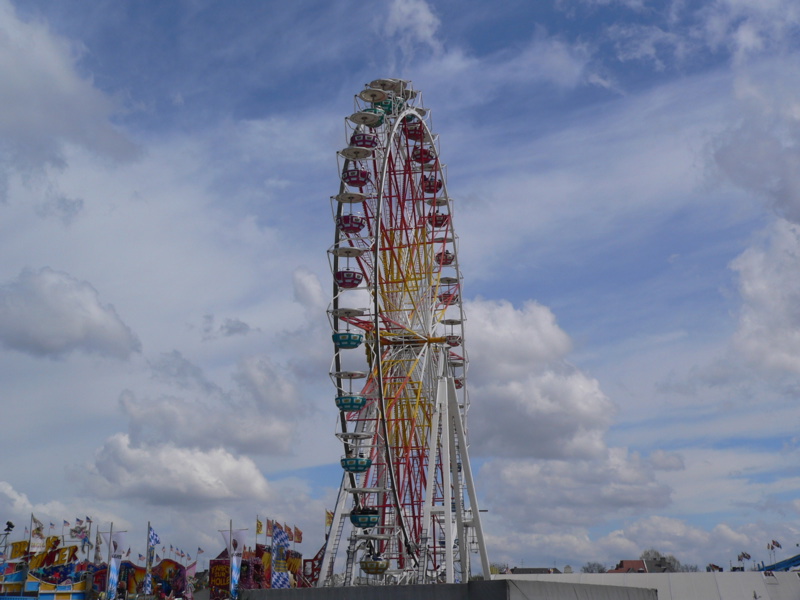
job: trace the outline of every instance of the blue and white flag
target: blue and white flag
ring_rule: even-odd
[[[108,565],[107,576],[107,587],[106,591],[108,600],[115,600],[117,593],[117,584],[119,580],[119,574],[122,558],[124,553],[123,549],[126,545],[126,531],[116,531],[112,534],[106,533],[102,534],[110,548],[111,559]]]
[[[160,539],[152,527],[150,526],[148,536],[148,542],[149,546],[154,547],[160,543]]]
[[[241,529],[230,531],[226,530],[220,531],[226,544],[230,561],[230,599],[235,600],[239,597],[239,583],[241,568],[242,557],[245,545],[247,529]]]
[[[273,532],[272,543],[272,571],[271,588],[290,588],[290,582],[287,564],[287,553],[290,545],[287,533],[281,527],[276,527]]]

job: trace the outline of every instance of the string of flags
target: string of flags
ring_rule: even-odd
[[[98,526],[96,544],[90,543],[91,528],[94,522],[89,515],[84,518],[77,517],[71,522],[66,519],[62,519],[62,535],[65,541],[76,542],[81,542],[81,550],[87,552],[86,548],[99,550],[101,543],[101,533]],[[24,537],[28,539],[28,551],[35,553],[46,550],[46,527],[45,523],[49,523],[49,534],[52,535],[53,531],[57,526],[55,521],[47,521],[43,522],[31,513],[29,526],[24,527]],[[148,562],[148,553],[157,549],[161,542],[160,537],[150,525],[148,531],[147,543],[148,549],[146,554],[138,553],[138,561],[143,562]],[[169,550],[175,557],[189,561],[193,560],[191,554],[173,545],[169,545]],[[128,547],[127,551],[121,550],[122,556],[129,559],[132,555],[132,548]],[[302,541],[302,531],[295,527],[294,533],[298,541]],[[0,547],[0,562],[6,559],[6,549]],[[197,547],[196,559],[205,552],[201,547]],[[156,563],[162,560],[160,555],[153,552]],[[166,557],[166,544],[162,548],[162,554]],[[96,553],[95,561],[99,560],[100,555]]]
[[[782,548],[782,546],[778,541],[774,540],[771,541],[771,542],[767,544],[767,549],[771,551],[772,550],[776,548]]]
[[[278,531],[281,537],[298,544],[303,542],[303,531],[295,525],[291,527],[287,522],[282,523],[274,519],[262,519],[257,516],[257,534],[264,534],[268,537],[274,537]],[[62,530],[68,530],[71,538],[84,541],[84,546],[93,546],[89,540],[93,519],[87,515],[83,518],[77,517],[72,520],[62,519]],[[167,556],[167,544],[162,545],[160,538],[151,525],[148,529],[147,545],[149,549],[155,550],[161,545],[161,553],[157,554],[153,552],[156,561],[160,561],[162,556]],[[24,536],[46,537],[41,533],[46,526],[32,515],[31,519],[32,527],[25,527]],[[183,559],[192,560],[191,555],[178,547],[169,544],[169,553]],[[333,521],[333,512],[326,510],[325,520],[328,527]],[[138,553],[138,561],[148,561],[147,554]],[[57,527],[57,521],[48,521],[50,531]],[[205,552],[202,548],[197,548],[196,559]],[[123,556],[130,557],[132,552],[130,547]]]
[[[256,534],[259,535],[265,533],[267,537],[274,537],[277,530],[284,532],[287,536],[289,542],[302,543],[303,533],[297,526],[292,527],[285,523],[282,526],[277,520],[267,519],[263,522],[257,516],[256,525]]]

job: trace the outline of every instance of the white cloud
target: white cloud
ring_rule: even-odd
[[[670,488],[654,478],[655,469],[680,469],[677,458],[661,452],[647,461],[623,448],[609,448],[604,439],[616,409],[600,389],[599,383],[565,361],[571,346],[570,338],[559,328],[551,311],[535,302],[526,302],[520,309],[504,301],[475,300],[466,304],[470,354],[470,423],[471,457],[491,457],[480,469],[482,488],[495,523],[515,523],[517,531],[534,532],[538,535],[554,535],[558,528],[584,527],[616,515],[664,507],[670,503]],[[568,546],[579,543],[571,537]]]
[[[321,284],[318,277],[307,269],[297,269],[293,274],[294,299],[305,308],[309,316],[313,314],[320,314],[324,311],[329,300],[323,293]]]
[[[483,465],[480,472],[488,507],[493,515],[499,515],[507,523],[514,523],[515,528],[525,531],[553,532],[563,528],[593,525],[616,516],[663,508],[670,503],[670,491],[667,486],[656,481],[650,468],[639,456],[621,448],[614,448],[594,459],[578,460],[552,460],[548,461],[511,459],[493,460]]]
[[[751,246],[730,265],[738,274],[742,304],[739,315],[739,327],[733,340],[735,345],[752,363],[764,368],[800,373],[800,259],[800,226],[779,219],[772,227],[764,243]]]
[[[6,481],[0,481],[0,504],[5,514],[13,513],[14,514],[23,514],[31,510],[32,505],[26,495],[15,490],[11,484]]]
[[[223,449],[217,448],[206,451],[178,447],[171,444],[136,446],[126,434],[119,433],[108,438],[95,457],[93,464],[86,465],[86,472],[80,476],[88,492],[103,498],[124,498],[156,505],[181,505],[194,506],[234,500],[246,500],[264,505],[272,498],[271,487],[251,459],[244,457],[236,457]]]
[[[390,70],[394,71],[399,67],[403,68],[412,63],[420,50],[437,53],[441,51],[442,46],[436,36],[441,22],[425,0],[392,0],[388,14],[382,28],[387,40],[384,49],[391,57],[391,61],[402,65],[393,64]]]
[[[756,3],[737,0],[719,0],[701,8],[696,12],[700,18],[700,25],[696,35],[702,35],[705,42],[714,50],[723,45],[732,53],[735,62],[741,62],[759,55],[766,50],[783,51],[789,43],[794,29],[800,21],[800,8],[791,0],[772,0]]]
[[[614,24],[608,28],[607,34],[615,46],[617,58],[623,62],[634,60],[651,62],[656,70],[664,70],[668,62],[671,66],[675,57],[681,57],[687,53],[687,40],[677,34],[652,25],[628,24]]]
[[[177,447],[207,451],[224,448],[228,451],[256,456],[263,455],[282,455],[288,452],[295,431],[296,425],[278,417],[260,414],[250,414],[253,405],[210,400],[206,399],[200,400],[165,395],[152,400],[138,398],[130,392],[124,392],[120,398],[120,404],[129,424],[131,442],[137,445],[159,444],[169,442]]]
[[[466,303],[468,346],[470,353],[469,384],[473,400],[471,412],[471,438],[475,452],[481,455],[550,458],[581,457],[594,456],[605,452],[603,436],[609,425],[614,412],[613,405],[600,390],[599,383],[568,364],[564,359],[571,346],[570,338],[559,328],[551,310],[530,300],[517,310],[510,302],[478,299]]]
[[[471,439],[478,455],[563,459],[568,458],[585,458],[604,454],[606,447],[603,439],[614,413],[614,407],[601,391],[598,382],[577,371],[562,373],[549,371],[539,375],[519,378],[509,382],[474,386],[472,394],[475,398],[471,412]]]
[[[510,301],[482,299],[478,298],[467,302],[464,307],[468,317],[468,340],[473,358],[469,371],[481,380],[501,381],[510,378],[524,377],[533,372],[538,372],[555,360],[563,358],[571,349],[571,339],[557,324],[555,315],[550,309],[534,301],[526,301],[519,310]]]
[[[155,378],[178,389],[180,395],[161,393],[153,399],[137,397],[133,392],[127,391],[120,396],[120,405],[129,422],[130,440],[137,445],[170,443],[182,448],[197,448],[207,451],[222,447],[232,451],[254,455],[286,455],[291,449],[291,443],[296,435],[300,420],[307,416],[309,410],[299,404],[297,386],[264,356],[251,356],[242,359],[232,378],[237,387],[228,391],[208,379],[203,370],[175,350],[162,356],[151,364]]]
[[[108,118],[118,109],[114,102],[94,87],[91,81],[79,75],[76,68],[79,46],[52,34],[42,22],[21,22],[9,0],[0,1],[0,78],[4,82],[0,90],[0,103],[4,107],[0,117],[0,166],[4,179],[9,169],[19,170],[27,175],[41,175],[48,166],[62,168],[66,165],[65,145],[75,144],[104,156],[116,159],[129,159],[135,155],[135,146],[112,126]],[[0,201],[5,199],[5,181],[0,186]]]
[[[485,56],[480,56],[460,47],[449,48],[421,64],[414,71],[415,83],[433,91],[436,97],[444,100],[458,98],[458,102],[449,107],[454,114],[463,114],[465,109],[490,105],[500,97],[507,95],[510,89],[523,91],[537,85],[545,84],[559,90],[570,90],[587,83],[595,84],[596,79],[588,69],[591,57],[590,49],[584,44],[579,42],[571,43],[538,28],[526,43]]]
[[[37,271],[24,270],[17,279],[0,287],[0,343],[11,349],[39,356],[59,357],[77,350],[125,359],[142,348],[139,340],[117,314],[113,306],[102,304],[97,291],[89,283],[79,281],[67,274],[46,267]]]
[[[220,325],[215,325],[215,319],[213,315],[205,315],[203,318],[203,340],[208,341],[220,338],[243,335],[247,335],[255,331],[252,327],[245,322],[237,318],[225,318]]]
[[[713,157],[722,174],[735,184],[763,198],[777,214],[795,222],[800,222],[800,157],[800,114],[796,114],[797,103],[786,106],[755,106],[758,96],[771,93],[753,79],[749,79],[747,93],[750,106],[739,125],[720,136]]]

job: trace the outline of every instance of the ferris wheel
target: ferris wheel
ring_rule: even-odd
[[[489,568],[467,449],[466,419],[469,408],[461,271],[453,219],[453,200],[448,196],[445,165],[440,161],[440,146],[420,94],[408,81],[378,78],[355,97],[355,110],[345,121],[346,147],[338,152],[339,192],[330,200],[335,224],[334,243],[328,252],[334,281],[329,313],[334,350],[330,376],[336,389],[335,404],[339,412],[336,435],[344,447],[341,462],[343,477],[320,570],[319,586],[467,581],[470,571],[470,553],[478,552],[484,574],[488,576]],[[340,545],[346,546],[344,571],[334,569]]]

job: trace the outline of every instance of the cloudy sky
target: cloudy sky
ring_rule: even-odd
[[[336,153],[344,144],[344,121],[364,84],[380,76],[410,79],[431,110],[456,207],[470,359],[470,442],[492,561],[515,566],[611,565],[653,546],[685,563],[729,565],[742,550],[768,562],[767,542],[780,540],[785,558],[800,541],[800,410],[800,8],[795,1],[576,0],[483,2],[478,0],[291,2],[0,0],[0,342],[5,460],[0,479],[0,518],[24,525],[31,514],[58,524],[88,515],[103,526],[129,529],[134,553],[143,551],[148,519],[168,545],[215,554],[223,545],[217,529],[254,526],[256,514],[295,524],[306,532],[302,550],[312,556],[322,543],[324,509],[333,505],[339,478],[327,318],[331,279],[326,253],[334,234],[329,198],[338,188]]]

